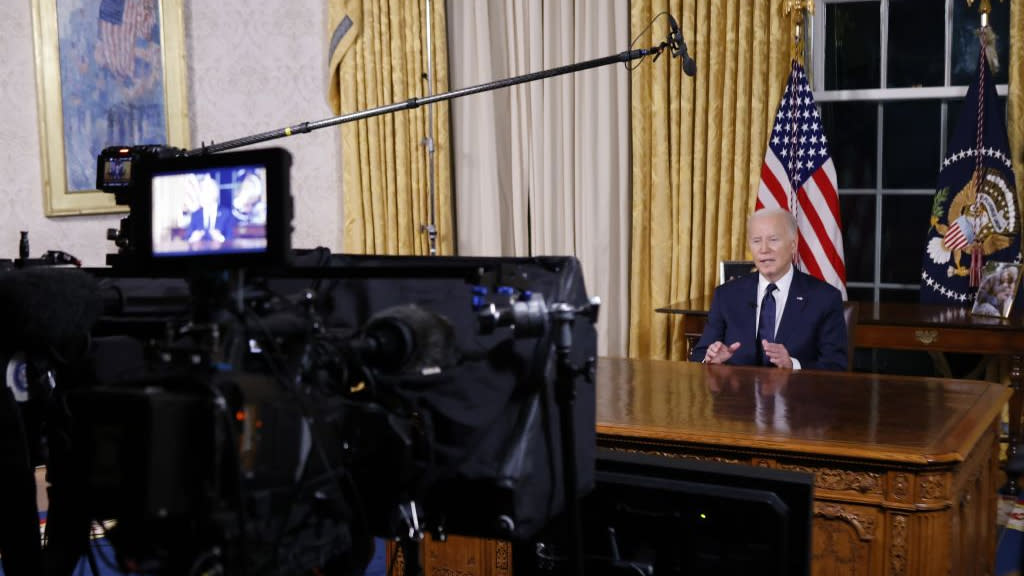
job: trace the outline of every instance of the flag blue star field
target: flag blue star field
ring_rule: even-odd
[[[1003,109],[997,98],[994,83],[985,58],[980,58],[979,71],[964,100],[954,134],[939,172],[926,240],[921,276],[920,302],[965,306],[973,303],[980,280],[982,266],[986,262],[1020,262],[1020,218]]]

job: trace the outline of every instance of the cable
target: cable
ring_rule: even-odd
[[[639,32],[630,43],[629,50],[632,51],[637,42],[651,27],[657,19],[663,16],[669,16],[668,11],[662,11],[653,17],[650,22],[646,25],[644,29]],[[631,66],[630,61],[622,62],[627,71],[632,71],[638,68],[642,63],[646,57],[646,55],[644,55]],[[659,51],[655,58],[660,54],[660,49],[664,49],[667,45],[667,43],[663,43],[659,47]]]
[[[330,462],[324,449],[324,444],[319,437],[316,422],[297,387],[292,387],[292,380],[299,381],[309,362],[310,352],[315,346],[316,342],[311,333],[307,334],[294,379],[279,365],[274,355],[284,356],[273,336],[259,317],[250,311],[251,319],[259,330],[265,335],[267,346],[261,347],[262,354],[274,378],[296,403],[302,419],[310,434],[311,451],[316,454],[325,472],[325,476],[342,490],[343,485],[335,468]],[[286,506],[289,516],[303,485],[301,483],[292,493]],[[286,517],[275,540],[283,543],[284,534],[287,530],[288,518]],[[304,466],[304,475],[311,463],[307,460]],[[276,559],[280,551],[276,547],[273,553]],[[244,327],[249,325],[243,322]]]

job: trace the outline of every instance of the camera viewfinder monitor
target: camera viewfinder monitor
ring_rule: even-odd
[[[813,476],[805,473],[726,463],[693,461],[657,455],[620,453],[602,449],[597,459],[597,487],[584,507],[589,536],[586,540],[591,553],[608,555],[608,528],[615,528],[621,557],[652,567],[657,575],[750,574],[788,576],[810,575],[813,496]]]
[[[109,190],[115,190],[128,187],[132,182],[132,166],[133,160],[130,148],[122,148],[103,155],[99,159],[99,166],[97,184],[98,189]]]
[[[812,474],[726,463],[696,461],[659,455],[627,453],[604,449],[597,451],[595,489],[582,501],[582,522],[585,574],[655,574],[659,576],[716,576],[720,574],[750,574],[778,576],[803,576],[811,574],[813,487]],[[563,573],[564,546],[560,545],[561,531],[546,542],[556,555],[527,552],[515,572],[533,576]]]
[[[264,268],[285,265],[290,245],[292,211],[289,183],[290,154],[280,147],[256,150],[190,157],[155,159],[150,165],[149,205],[139,207],[148,217],[148,254],[151,266],[157,268],[206,267],[239,268],[247,267]]]

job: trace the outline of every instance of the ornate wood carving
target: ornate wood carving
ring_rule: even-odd
[[[818,468],[794,465],[779,465],[783,469],[810,473],[814,475],[816,488],[840,491],[851,490],[865,494],[882,492],[882,474],[873,472],[853,471],[830,468]]]
[[[815,521],[813,532],[814,549],[812,555],[812,564],[816,573],[823,574],[855,574],[862,573],[866,561],[870,554],[871,544],[863,542],[859,537],[856,530],[847,525],[840,522]]]
[[[666,451],[641,448],[627,448],[619,446],[608,446],[610,449],[621,452],[636,454],[655,455],[678,459],[736,464],[748,464],[750,460],[713,455],[704,455],[684,454],[677,452],[670,452]]]
[[[861,540],[868,541],[874,539],[876,530],[875,519],[869,516],[862,515],[841,505],[830,503],[815,502],[814,509],[814,516],[833,520],[837,519],[842,520],[850,524],[856,531],[858,536]]]
[[[394,566],[394,573],[404,575],[405,573],[405,561],[404,554],[399,546],[395,546],[394,550],[395,558],[393,562]]]
[[[449,567],[437,566],[432,568],[431,573],[432,576],[475,576],[470,572],[458,570]]]
[[[507,571],[509,568],[509,563],[511,544],[506,541],[497,541],[495,550],[496,554],[495,565],[497,569]]]
[[[908,541],[908,518],[904,515],[893,515],[892,519],[890,545],[890,573],[893,576],[902,576],[906,573]]]
[[[940,474],[924,474],[919,477],[920,497],[921,500],[936,500],[945,498],[947,495],[947,485],[944,475]]]
[[[893,479],[893,497],[896,499],[906,501],[911,497],[910,490],[910,483],[911,479],[909,475],[905,473],[895,473]]]

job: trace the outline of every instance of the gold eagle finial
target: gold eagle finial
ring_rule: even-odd
[[[814,0],[786,0],[784,7],[784,13],[790,17],[790,20],[794,27],[794,40],[791,46],[791,59],[796,59],[803,65],[803,51],[804,47],[803,34],[803,28],[805,12],[813,16],[814,12]]]

